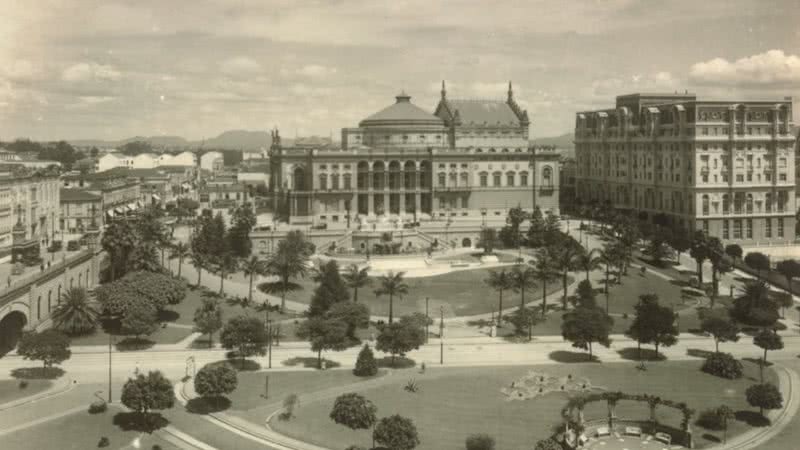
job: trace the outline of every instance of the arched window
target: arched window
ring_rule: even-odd
[[[328,189],[327,188],[327,182],[328,178],[327,174],[324,174],[324,173],[319,175],[319,189],[324,190]]]
[[[444,172],[440,172],[437,176],[438,180],[438,187],[445,187],[446,183],[446,175]]]
[[[453,187],[457,186],[457,174],[453,172],[452,171],[449,175],[449,178],[450,186],[454,186]]]
[[[467,186],[468,184],[468,175],[466,172],[462,172],[460,175],[460,184],[463,186]]]
[[[479,175],[479,179],[480,187],[487,187],[488,185],[488,173],[486,172],[481,172]]]
[[[753,195],[751,194],[747,194],[746,201],[746,211],[749,215],[753,213]]]
[[[528,172],[522,171],[524,172],[520,172],[520,186],[528,186]]]
[[[493,186],[496,187],[500,187],[501,185],[501,179],[502,175],[501,172],[494,172],[493,175]]]
[[[489,151],[491,153],[496,153],[496,150],[494,148],[490,148]]]
[[[703,195],[702,198],[702,214],[704,215],[708,215],[709,213],[709,196],[707,195]]]
[[[552,186],[553,184],[552,173],[552,169],[548,166],[549,167],[544,167],[542,171],[542,185],[547,186]]]
[[[515,184],[515,174],[513,171],[509,171],[508,173],[507,171],[506,178],[507,182],[506,183],[507,186],[514,186]]]

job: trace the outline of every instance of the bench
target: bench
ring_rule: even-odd
[[[642,433],[641,428],[637,427],[634,427],[630,426],[632,427],[625,427],[625,434],[631,436],[638,436],[640,437]]]
[[[596,437],[600,438],[601,437],[608,436],[612,435],[608,427],[599,427],[596,431]]]
[[[661,432],[656,432],[654,436],[656,440],[661,442],[667,445],[671,445],[671,435]]]

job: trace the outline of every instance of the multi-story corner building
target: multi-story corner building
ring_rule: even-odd
[[[0,250],[12,246],[12,232],[15,225],[19,222],[25,230],[25,240],[37,240],[46,245],[53,237],[60,214],[60,203],[59,180],[56,173],[52,173],[24,170],[18,170],[11,176],[0,178]]]
[[[529,211],[536,207],[558,213],[558,156],[555,151],[532,148],[529,143],[529,117],[516,103],[510,83],[506,100],[461,100],[448,98],[443,82],[440,100],[434,112],[430,113],[414,105],[405,93],[398,95],[395,103],[361,121],[358,127],[342,129],[341,148],[327,147],[312,148],[282,147],[277,130],[273,134],[273,143],[270,153],[270,185],[273,189],[277,214],[293,223],[348,223],[357,218],[369,220],[381,215],[417,220],[434,217],[502,215],[511,207],[520,206]]]
[[[60,216],[58,229],[71,233],[83,233],[91,226],[93,221],[96,226],[100,227],[104,226],[102,196],[89,192],[83,189],[61,189],[60,191]]]
[[[691,94],[631,94],[617,97],[615,108],[577,113],[575,135],[578,197],[585,201],[609,202],[615,208],[632,209],[649,218],[663,214],[667,220],[682,227],[700,230],[723,239],[748,244],[794,241],[795,234],[795,155],[793,147],[791,98],[778,101],[704,101]]]

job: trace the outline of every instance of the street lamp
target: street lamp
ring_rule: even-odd
[[[272,367],[272,346],[273,336],[272,323],[272,319],[267,319],[267,325],[268,341],[267,340],[268,347],[268,368],[271,369]]]
[[[113,339],[113,335],[108,329],[108,395],[108,403],[111,404],[112,402],[112,353]],[[116,316],[108,312],[104,315],[104,319],[108,322],[116,319]]]
[[[485,228],[486,224],[486,220],[487,208],[481,208],[480,210],[482,217],[482,227]]]
[[[440,364],[444,365],[443,364],[443,330],[444,326],[443,321],[443,315],[444,305],[440,306],[440,334],[439,332],[440,338]]]

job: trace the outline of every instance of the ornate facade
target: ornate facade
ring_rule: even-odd
[[[449,99],[443,82],[440,100],[433,114],[414,105],[405,93],[398,95],[395,103],[361,121],[357,128],[343,128],[341,149],[282,147],[278,131],[273,132],[273,144],[270,152],[271,168],[270,186],[274,191],[278,214],[291,223],[346,223],[348,227],[353,219],[370,220],[380,214],[408,220],[505,214],[508,208],[520,206],[529,211],[536,207],[558,213],[558,156],[553,150],[532,148],[528,142],[530,121],[527,114],[515,101],[510,83],[506,101],[465,100]]]
[[[691,94],[634,94],[616,97],[616,108],[577,113],[575,133],[578,196],[584,201],[610,202],[615,208],[636,210],[650,217],[661,214],[680,226],[700,230],[724,240],[750,244],[794,241],[796,205],[795,196],[795,156],[793,148],[791,97],[780,101],[701,101]]]

